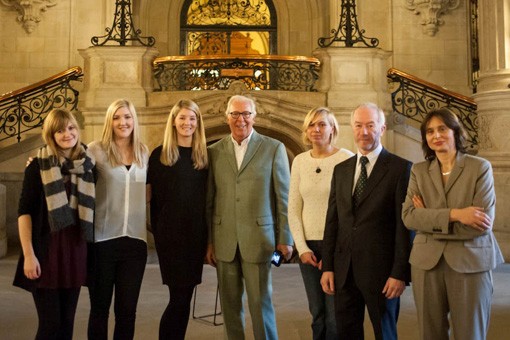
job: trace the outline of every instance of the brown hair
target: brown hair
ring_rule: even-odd
[[[52,151],[56,155],[61,155],[60,148],[57,144],[54,138],[54,135],[57,131],[66,129],[69,123],[70,123],[76,128],[77,132],[77,140],[76,144],[72,149],[70,153],[70,159],[73,160],[77,159],[81,152],[81,147],[80,128],[74,115],[69,111],[65,109],[52,109],[47,116],[44,121],[43,126],[42,136],[43,140],[46,144]]]
[[[454,137],[456,150],[465,154],[467,151],[465,144],[467,135],[463,127],[456,114],[452,112],[449,108],[444,107],[430,112],[428,113],[421,124],[420,128],[422,140],[422,148],[424,155],[425,159],[430,160],[435,159],[436,155],[434,151],[429,147],[427,142],[426,135],[427,127],[430,121],[434,117],[439,118],[449,128],[454,131]]]

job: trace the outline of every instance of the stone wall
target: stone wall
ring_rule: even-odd
[[[0,183],[0,258],[4,257],[7,252],[7,238],[6,217],[6,187]]]

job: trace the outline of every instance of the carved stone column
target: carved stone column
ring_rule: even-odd
[[[80,53],[84,59],[84,74],[83,89],[80,94],[80,101],[79,106],[85,118],[85,140],[100,139],[102,126],[104,122],[104,115],[109,104],[118,98],[126,98],[133,102],[137,109],[147,106],[147,94],[153,90],[153,81],[152,62],[159,53],[156,48],[140,46],[97,46],[81,50]]]
[[[507,55],[510,45],[508,26],[510,22],[510,0],[479,0],[479,29],[480,75],[477,91],[479,92],[474,96],[478,105],[480,150],[479,155],[491,161],[493,167],[497,199],[496,206],[496,218],[494,224],[494,232],[504,254],[506,261],[510,261],[510,126],[510,60]]]
[[[391,112],[391,99],[388,93],[388,85],[386,75],[388,67],[388,59],[392,53],[378,48],[360,48],[331,47],[314,50],[313,55],[321,60],[321,70],[319,91],[327,93],[327,104],[336,114],[340,124],[339,146],[355,149],[350,126],[350,114],[353,108],[364,102],[373,102],[380,106],[387,113]]]

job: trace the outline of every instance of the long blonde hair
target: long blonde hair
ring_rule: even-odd
[[[74,115],[66,109],[52,109],[44,120],[42,132],[42,139],[55,155],[62,155],[61,148],[57,144],[54,138],[55,133],[60,130],[65,130],[70,122],[76,129],[77,133],[77,140],[76,144],[72,149],[70,153],[70,160],[76,160],[81,152],[81,147],[80,128]]]
[[[179,158],[177,132],[174,124],[177,116],[182,109],[187,109],[195,113],[197,118],[197,126],[192,137],[192,158],[195,170],[207,168],[208,164],[208,160],[205,135],[205,131],[201,113],[197,104],[191,100],[186,99],[182,99],[175,104],[171,110],[167,121],[160,160],[163,165],[170,166],[174,165]]]
[[[121,108],[127,108],[133,117],[133,130],[131,134],[131,144],[133,148],[133,160],[139,167],[143,167],[145,157],[148,153],[148,148],[141,142],[140,137],[139,125],[136,111],[134,105],[128,99],[118,99],[109,105],[106,113],[101,142],[102,146],[106,153],[111,166],[119,166],[123,164],[121,155],[118,147],[114,141],[113,124],[113,115]]]

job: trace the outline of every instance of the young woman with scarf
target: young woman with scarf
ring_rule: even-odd
[[[32,292],[37,311],[39,322],[36,339],[72,339],[75,312],[81,287],[86,281],[87,241],[92,241],[95,192],[93,171],[94,162],[85,145],[81,144],[79,127],[75,118],[69,111],[61,109],[53,109],[46,118],[43,127],[42,137],[46,145],[40,149],[37,156],[26,168],[18,211],[18,223],[22,251],[14,279],[14,285]]]
[[[146,230],[146,183],[148,156],[148,149],[141,141],[136,111],[131,101],[120,99],[113,102],[107,110],[101,141],[90,142],[89,147],[96,160],[97,177],[96,186],[97,197],[94,224],[94,242],[90,248],[89,265],[89,290],[91,307],[88,328],[88,339],[107,339],[109,311],[114,291],[115,295],[114,307],[115,319],[114,339],[132,339],[134,335],[137,304],[147,259]]]

